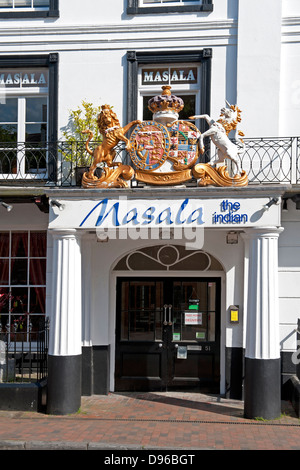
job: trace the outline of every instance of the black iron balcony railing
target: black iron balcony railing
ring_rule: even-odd
[[[90,167],[92,157],[87,153],[84,141],[69,142],[59,141],[58,142],[36,143],[0,143],[0,186],[9,184],[21,186],[31,184],[39,185],[74,186],[80,184],[76,176],[78,169]],[[250,185],[259,184],[300,184],[300,137],[289,137],[287,138],[245,138],[244,142],[246,146],[244,153],[239,156],[241,169],[246,170]],[[117,147],[116,160],[127,164],[131,164],[129,155],[123,144]],[[199,162],[213,162],[216,152],[213,144],[211,148],[207,147],[205,153],[200,157]],[[95,142],[89,144],[91,149],[99,144]],[[136,186],[136,181],[131,183]]]

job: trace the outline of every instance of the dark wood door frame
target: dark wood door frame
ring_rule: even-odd
[[[198,388],[207,387],[211,391],[219,391],[220,379],[220,314],[221,292],[221,277],[196,277],[176,278],[171,277],[161,278],[145,277],[141,278],[135,277],[117,278],[117,305],[115,390],[119,391],[134,390],[162,390],[176,388]],[[175,326],[168,324],[169,320],[174,320],[176,313],[176,308],[172,313],[173,317],[169,319],[169,310],[165,316],[164,304],[169,307],[174,299],[174,287],[176,282],[189,285],[189,281],[210,284],[215,283],[215,341],[186,341],[181,339],[177,341],[173,333]],[[167,324],[162,325],[161,334],[152,341],[134,340],[121,340],[121,327],[122,323],[121,318],[121,304],[122,300],[121,287],[123,282],[141,283],[152,282],[152,291],[162,287],[157,283],[162,283],[163,289],[162,306],[156,305],[155,322],[163,322],[166,318]],[[178,358],[178,346],[182,351],[182,346],[187,348],[188,360]],[[177,317],[180,312],[177,305]]]

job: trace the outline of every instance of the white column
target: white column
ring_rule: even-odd
[[[279,416],[281,411],[280,406],[280,353],[279,330],[278,287],[278,238],[283,228],[253,228],[246,233],[249,240],[249,259],[248,292],[247,320],[245,362],[245,415],[252,418],[259,417],[271,419]]]
[[[52,283],[52,304],[49,345],[49,354],[56,356],[71,356],[81,354],[81,255],[80,238],[75,230],[52,231],[53,241],[53,260]]]
[[[49,347],[48,355],[49,361],[48,388],[48,411],[52,414],[66,414],[79,410],[81,399],[81,357],[82,323],[81,312],[82,308],[81,295],[81,249],[80,236],[76,230],[56,230],[52,232],[53,244],[52,292]]]
[[[278,237],[283,229],[253,229],[250,235],[250,247],[248,304],[247,331],[253,333],[247,335],[246,348],[246,357],[260,359],[273,359],[280,358],[279,328],[278,291]]]

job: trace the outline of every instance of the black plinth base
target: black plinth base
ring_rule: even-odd
[[[48,380],[47,403],[47,413],[54,415],[63,415],[77,412],[81,405],[81,355],[71,356],[54,356],[48,355]]]
[[[245,358],[245,370],[244,393],[244,413],[246,418],[254,419],[260,418],[268,420],[275,419],[279,417],[281,413],[281,392],[280,369],[280,359],[255,359]]]

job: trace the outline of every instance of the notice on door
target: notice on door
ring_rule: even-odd
[[[177,349],[177,359],[187,359],[187,346],[179,346]]]
[[[185,317],[184,319],[185,325],[202,325],[202,312],[198,312],[194,310],[188,310],[190,311],[185,311]]]

